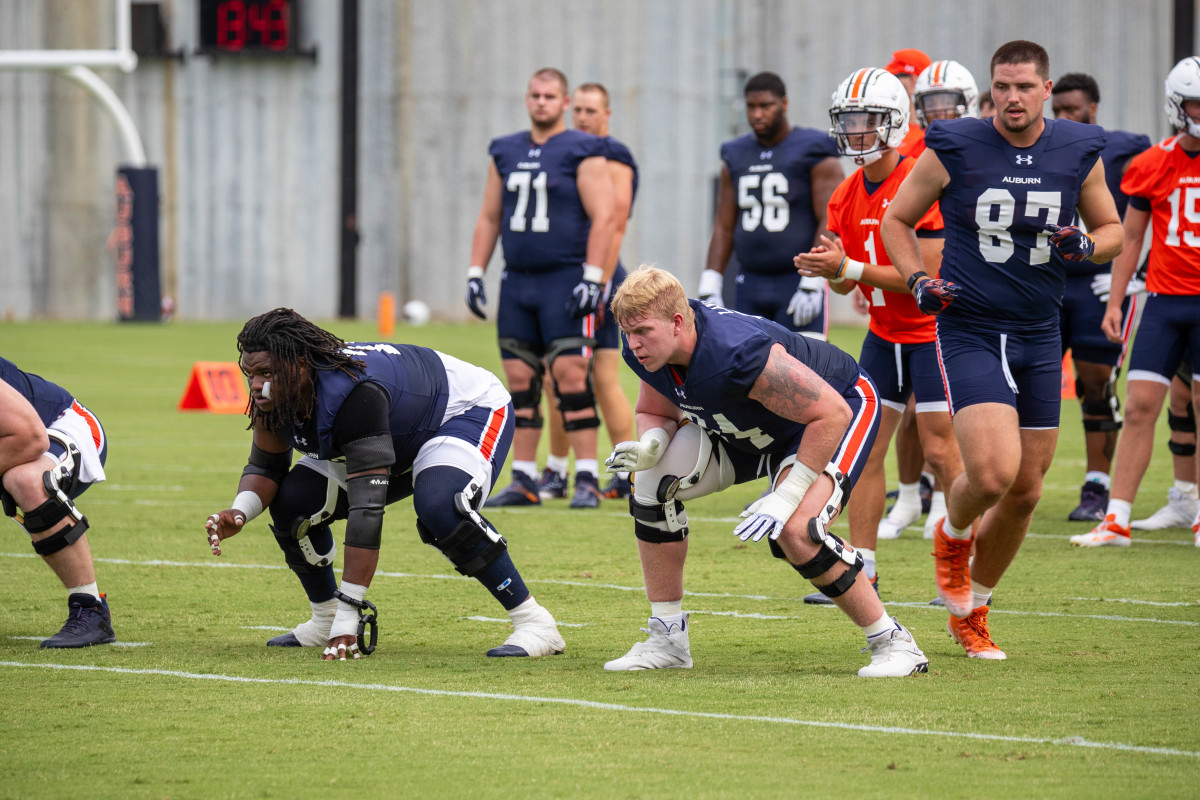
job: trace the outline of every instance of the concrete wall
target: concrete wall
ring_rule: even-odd
[[[380,290],[427,301],[439,318],[464,318],[463,277],[486,171],[489,138],[527,127],[522,97],[529,74],[541,66],[559,66],[574,84],[600,80],[612,94],[612,132],[631,146],[641,168],[641,189],[623,251],[624,263],[653,262],[672,269],[691,287],[702,269],[708,240],[720,141],[746,131],[739,93],[743,78],[764,68],[779,72],[788,84],[791,122],[826,129],[829,94],[856,67],[884,64],[893,50],[906,46],[963,62],[984,85],[991,51],[1015,37],[1037,40],[1050,50],[1053,76],[1077,70],[1094,74],[1102,88],[1101,124],[1161,136],[1167,133],[1160,88],[1171,61],[1171,4],[1162,0],[1010,0],[1006,3],[865,0],[853,6],[810,0],[583,0],[572,2],[453,0],[435,3],[360,0],[359,255],[358,313],[370,317]],[[192,54],[199,41],[195,0],[166,0],[170,46],[187,50],[186,62],[144,59],[135,73],[102,72],[134,116],[160,178],[163,285],[185,318],[242,318],[279,304],[322,318],[337,313],[339,254],[340,7],[334,0],[301,0],[303,45],[318,47],[318,60],[215,59]],[[10,317],[113,318],[115,313],[114,265],[105,243],[112,226],[114,174],[122,153],[111,122],[79,88],[51,74],[0,72],[0,285],[0,313]],[[0,49],[112,46],[112,0],[3,0],[0,4]],[[494,299],[499,269],[488,272]]]

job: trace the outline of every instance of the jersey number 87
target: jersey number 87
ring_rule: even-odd
[[[977,224],[980,252],[984,260],[991,263],[1004,263],[1014,254],[1015,246],[1011,231],[1015,215],[1016,202],[1013,196],[1007,189],[989,188],[980,195],[976,205],[975,220]],[[1034,219],[1039,225],[1046,221],[1052,222],[1057,221],[1062,202],[1061,192],[1030,191],[1026,193],[1025,216]],[[1050,262],[1049,233],[1039,232],[1036,236],[1036,244],[1030,249],[1029,264],[1034,265]],[[1045,220],[1041,220],[1040,213],[1044,209],[1048,211]]]

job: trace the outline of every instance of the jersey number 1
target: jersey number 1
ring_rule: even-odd
[[[537,233],[549,232],[547,177],[546,172],[539,172],[535,177],[528,171],[516,171],[509,174],[506,186],[508,191],[517,193],[516,204],[509,222],[510,231],[525,232],[527,225],[527,213],[531,186],[535,194],[534,215],[530,224],[530,231]]]

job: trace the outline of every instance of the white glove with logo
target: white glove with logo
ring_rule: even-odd
[[[1110,297],[1112,277],[1110,272],[1096,274],[1091,284],[1091,289],[1096,297],[1103,303],[1107,303]]]
[[[800,280],[798,288],[792,297],[786,311],[792,318],[793,323],[797,328],[811,323],[821,311],[824,305],[824,296],[825,282],[824,278],[805,277]]]
[[[669,442],[669,437],[663,428],[653,428],[645,433],[638,441],[628,441],[617,444],[604,463],[608,472],[639,472],[653,467],[661,458]]]
[[[774,490],[751,504],[740,516],[747,519],[735,528],[734,534],[743,541],[752,540],[756,543],[766,536],[775,539],[779,536],[785,523],[795,512],[811,484],[817,477],[817,473],[798,461],[793,464],[789,474]]]

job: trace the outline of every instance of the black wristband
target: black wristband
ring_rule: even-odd
[[[927,273],[923,271],[918,271],[909,276],[906,282],[909,290],[911,292],[917,280],[923,277],[928,277]]]

